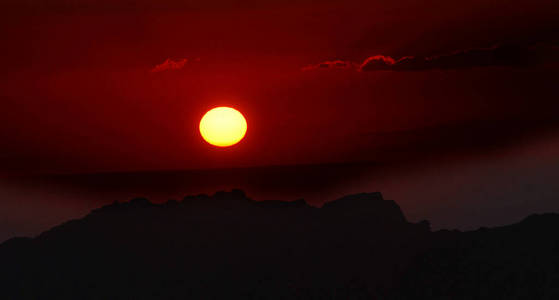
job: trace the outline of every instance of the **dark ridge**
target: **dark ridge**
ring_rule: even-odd
[[[14,238],[0,245],[0,299],[132,299],[285,298],[402,299],[556,299],[559,294],[559,225],[559,214],[533,215],[516,224],[467,232],[449,231],[431,232],[427,221],[409,223],[395,201],[383,200],[381,193],[365,193],[346,196],[328,203],[319,208],[308,205],[303,199],[291,202],[271,201],[254,202],[239,190],[211,195],[188,196],[180,201],[173,200],[157,205],[142,197],[126,202],[116,202],[93,211],[84,218],[64,223],[34,238]]]

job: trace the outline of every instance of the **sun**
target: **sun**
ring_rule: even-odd
[[[205,141],[212,145],[219,147],[228,147],[236,144],[244,138],[247,130],[247,122],[243,115],[236,109],[229,107],[217,107],[208,111],[202,118],[199,125],[199,128],[201,135]]]

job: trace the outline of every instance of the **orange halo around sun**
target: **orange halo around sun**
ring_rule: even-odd
[[[247,122],[243,115],[238,111],[230,107],[217,107],[208,111],[201,119],[199,127],[200,132],[204,140],[210,144],[219,147],[228,147],[236,144],[243,139],[247,130]]]

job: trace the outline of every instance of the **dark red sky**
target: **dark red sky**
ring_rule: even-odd
[[[352,161],[394,161],[443,153],[450,149],[480,150],[553,130],[559,106],[557,50],[559,26],[559,5],[553,0],[483,1],[286,1],[177,1],[98,1],[10,1],[2,3],[0,31],[3,40],[0,52],[4,60],[0,74],[0,142],[0,169],[3,173],[54,172],[75,172],[205,168]],[[479,48],[486,49],[497,45],[513,45],[522,49],[539,49],[510,54],[504,62],[480,66],[468,58],[466,67],[455,68],[453,63],[431,69],[366,71],[330,68],[302,71],[303,67],[339,59],[357,65],[376,54],[397,58],[405,56],[444,58],[451,61],[458,55]],[[248,119],[249,131],[244,141],[232,149],[215,149],[201,141],[197,129],[198,121],[205,111],[217,105],[230,105],[242,111]],[[149,71],[169,58],[189,60],[181,70]]]
[[[9,0],[0,2],[0,54],[3,59],[0,76],[0,242],[12,236],[36,234],[107,203],[144,195],[158,201],[239,186],[257,200],[305,198],[316,205],[353,192],[380,191],[398,202],[410,220],[430,219],[434,228],[471,228],[512,223],[531,213],[558,211],[559,143],[559,2],[555,0],[449,1],[329,1],[139,0]],[[202,141],[198,132],[198,121],[209,108],[225,104],[241,110],[248,119],[248,135],[238,146],[218,150]],[[151,72],[170,58],[173,62],[187,61],[182,68]],[[106,171],[165,170],[170,169],[195,171],[74,174]],[[44,175],[27,177],[35,173],[72,173],[64,176]],[[212,169],[245,166],[258,167],[245,169]],[[351,164],[327,164],[335,162],[358,162]]]

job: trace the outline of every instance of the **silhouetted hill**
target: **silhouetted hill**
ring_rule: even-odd
[[[164,204],[153,204],[142,197],[125,203],[114,203],[95,210],[82,219],[68,222],[54,228],[33,239],[21,238],[12,239],[0,245],[0,293],[8,299],[125,299],[270,298],[477,299],[551,299],[559,295],[554,286],[558,283],[559,266],[557,256],[559,215],[531,216],[520,223],[504,227],[467,232],[449,231],[431,232],[428,222],[408,223],[396,202],[383,199],[379,192],[352,195],[327,203],[321,208],[309,206],[302,200],[290,202],[272,201],[256,202],[248,199],[241,190],[219,192],[212,196],[202,195],[185,197],[182,201],[170,201]]]
[[[403,299],[417,298],[426,299],[559,299],[559,215],[551,214],[533,215],[516,224],[490,229],[484,228],[474,231],[451,235],[443,232],[435,233],[439,235],[436,246],[422,255],[407,269],[399,289]]]

